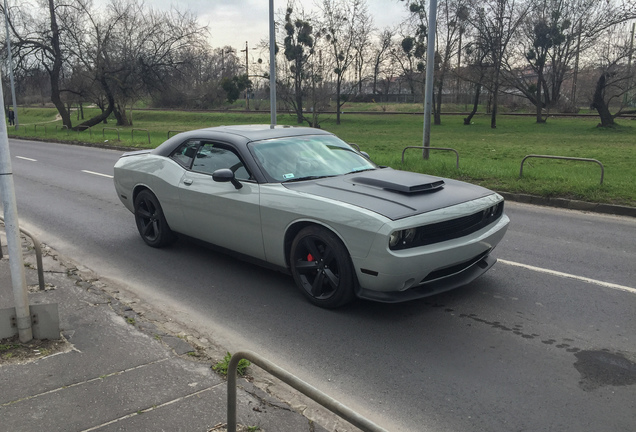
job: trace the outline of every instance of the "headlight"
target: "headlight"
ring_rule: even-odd
[[[415,228],[409,228],[411,229],[404,230],[402,235],[403,239],[403,244],[407,244],[412,242],[415,238],[416,232],[417,232]]]
[[[395,231],[391,233],[389,241],[390,248],[395,248],[398,244],[402,238],[402,231]]]
[[[389,245],[391,249],[400,249],[406,246],[414,241],[416,237],[417,232],[417,228],[410,228],[410,229],[395,231],[391,233],[389,240]]]

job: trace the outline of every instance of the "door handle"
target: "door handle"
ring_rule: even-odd
[[[193,181],[194,180],[188,179],[186,179],[183,181],[185,185],[189,186],[192,185]]]

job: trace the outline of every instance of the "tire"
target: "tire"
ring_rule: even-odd
[[[355,298],[354,289],[355,277],[350,257],[345,247],[337,236],[327,229],[317,226],[310,226],[301,230],[293,240],[290,253],[290,267],[294,280],[301,291],[313,304],[326,308],[335,308],[350,302]]]
[[[134,213],[137,227],[140,234],[145,243],[152,247],[159,248],[170,245],[176,240],[176,236],[170,228],[164,216],[160,203],[154,194],[148,190],[143,190],[136,197],[134,203]]]

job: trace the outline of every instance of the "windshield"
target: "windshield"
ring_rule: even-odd
[[[249,145],[250,150],[261,167],[272,180],[284,182],[296,181],[340,175],[374,169],[378,167],[340,139],[331,135],[314,135],[283,138],[254,142]]]

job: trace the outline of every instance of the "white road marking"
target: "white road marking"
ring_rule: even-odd
[[[533,266],[506,260],[498,259],[498,262],[508,265],[524,268],[530,270],[565,278],[573,279],[600,286],[628,292],[636,295],[636,289],[629,287],[617,284],[601,281],[585,277],[575,275],[552,270]]]
[[[82,170],[82,172],[94,175],[110,178],[113,178],[113,176],[105,174],[95,172],[86,170]]]
[[[16,158],[29,161],[35,162],[38,160],[34,159],[33,159],[25,157],[20,156],[16,156]]]

